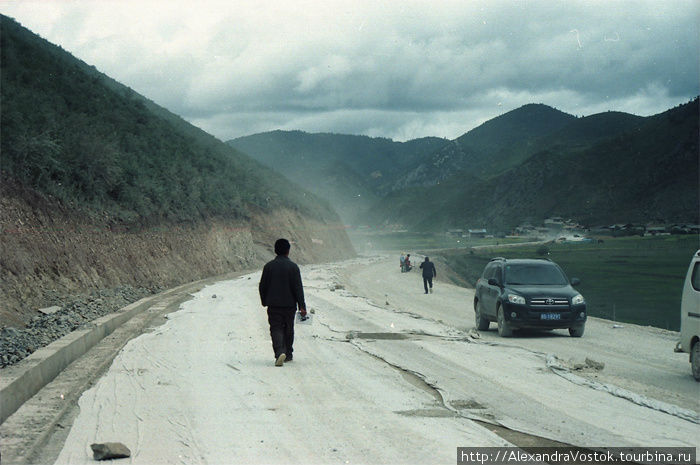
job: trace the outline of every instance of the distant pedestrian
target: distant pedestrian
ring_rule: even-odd
[[[413,268],[410,261],[410,254],[407,254],[404,261],[404,271],[406,272],[411,271],[412,267]]]
[[[299,268],[288,256],[291,246],[287,239],[278,239],[274,246],[276,258],[266,264],[263,269],[259,287],[259,291],[262,305],[267,307],[268,319],[275,360],[275,366],[282,366],[285,361],[292,361],[293,357],[294,327],[294,319],[297,307],[303,317],[307,315],[301,276]]]
[[[404,254],[402,253],[400,257],[400,266],[401,272],[404,272],[405,258]]]
[[[433,283],[433,277],[436,277],[436,271],[434,263],[429,260],[429,257],[426,256],[424,262],[421,263],[420,268],[422,269],[423,285],[424,283],[425,294],[432,293]]]

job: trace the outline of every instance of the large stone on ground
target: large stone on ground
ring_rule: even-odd
[[[93,458],[98,461],[103,460],[107,460],[130,457],[130,451],[128,447],[121,443],[115,442],[110,442],[106,443],[100,443],[90,444],[93,451]]]
[[[48,315],[55,313],[61,310],[61,306],[50,306],[52,307],[40,308],[38,311],[43,314]]]

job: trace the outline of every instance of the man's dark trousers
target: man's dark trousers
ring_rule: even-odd
[[[275,358],[279,357],[280,354],[285,353],[287,361],[292,358],[294,335],[294,320],[296,311],[296,307],[268,307],[268,320],[270,328],[270,332]]]
[[[428,277],[424,276],[423,277],[423,281],[424,285],[425,293],[428,293],[428,284],[431,289],[433,286],[432,281],[433,277],[431,276]]]

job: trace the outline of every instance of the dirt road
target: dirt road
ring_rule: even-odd
[[[645,327],[589,317],[583,339],[571,338],[566,330],[544,331],[517,331],[514,338],[504,339],[499,337],[496,330],[496,323],[491,323],[490,330],[479,332],[484,342],[512,345],[538,353],[555,355],[569,365],[585,362],[587,358],[606,364],[602,371],[590,370],[578,371],[580,375],[600,382],[609,383],[664,402],[669,402],[694,411],[700,411],[700,385],[691,378],[687,354],[674,353],[673,349],[680,336],[676,332],[650,327]],[[438,280],[435,286],[435,294],[424,296],[420,273],[398,273],[397,259],[388,258],[376,262],[372,265],[351,267],[341,273],[352,290],[376,301],[389,300],[393,308],[418,308],[421,316],[442,322],[451,327],[467,332],[475,326],[473,308],[474,290],[446,285]],[[416,264],[424,257],[416,257]]]
[[[131,448],[134,463],[454,463],[457,446],[505,446],[507,442],[469,418],[473,418],[578,446],[698,446],[697,399],[688,383],[653,384],[646,393],[634,386],[649,387],[645,376],[633,377],[634,367],[622,373],[606,373],[631,362],[632,357],[622,355],[630,346],[641,366],[656,346],[664,347],[670,335],[643,328],[613,333],[620,343],[603,343],[605,322],[594,323],[581,340],[544,333],[515,338],[504,343],[490,334],[474,334],[470,290],[437,282],[435,294],[424,295],[420,278],[416,273],[400,273],[393,257],[302,267],[308,306],[315,311],[312,325],[297,325],[294,361],[281,368],[274,368],[265,313],[257,296],[258,273],[206,287],[155,331],[132,340],[114,361],[110,370],[80,400],[80,410],[56,463],[92,463],[90,443],[119,440]],[[547,366],[547,351],[564,359],[574,352],[576,361],[586,356],[608,363],[601,372],[577,373]],[[650,358],[646,368],[681,380],[689,376],[686,364],[669,346],[670,360]],[[608,389],[614,379],[635,396],[630,399]],[[666,388],[674,395],[663,404],[651,397]]]

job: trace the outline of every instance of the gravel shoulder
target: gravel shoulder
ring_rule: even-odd
[[[45,314],[37,311],[25,327],[16,328],[11,326],[7,326],[0,329],[0,369],[16,364],[38,349],[45,346],[71,332],[83,328],[98,318],[114,312],[128,304],[159,291],[155,289],[136,288],[127,285],[109,289],[100,290],[91,293],[69,297],[53,296],[54,311]]]

